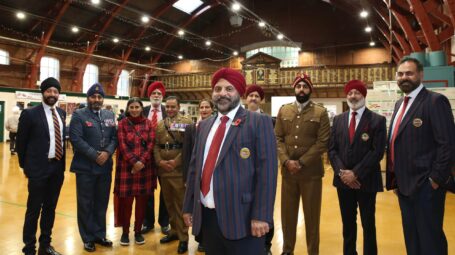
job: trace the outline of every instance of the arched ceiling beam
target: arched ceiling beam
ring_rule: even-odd
[[[42,58],[45,52],[46,48],[49,43],[49,41],[57,26],[69,6],[71,1],[66,1],[61,7],[58,13],[55,18],[55,20],[51,25],[44,35],[41,39],[41,45],[39,49],[37,50],[35,58],[34,58],[30,73],[28,77],[28,88],[34,88],[36,85],[38,77],[38,73],[40,65],[41,58]]]
[[[432,51],[442,50],[441,49],[441,45],[439,40],[434,31],[434,29],[427,12],[425,11],[423,3],[419,0],[408,0],[408,2],[413,11],[414,14],[416,18],[419,23],[425,37],[427,44]]]
[[[221,3],[217,0],[212,0],[210,3],[202,5],[194,11],[192,15],[185,21],[180,24],[179,27],[181,30],[189,25],[197,18],[202,14],[216,6],[217,6]],[[144,97],[146,92],[148,77],[153,73],[154,69],[153,65],[157,63],[161,57],[163,55],[160,53],[153,58],[151,64],[152,66],[150,70],[146,73],[143,81],[141,86],[142,90],[141,92],[141,96]],[[174,40],[176,36],[170,36],[169,38],[162,48],[159,52],[165,52],[170,45]],[[171,33],[174,35],[177,33],[177,29],[173,29],[175,30]]]
[[[122,10],[129,0],[123,0],[119,5],[115,6],[108,16],[107,20],[104,23],[102,27],[92,40],[90,45],[87,49],[86,56],[76,67],[77,72],[73,80],[72,87],[72,91],[81,91],[81,86],[83,78],[84,73],[87,65],[90,61],[94,51],[100,40],[103,34],[107,29],[112,22],[116,15]]]
[[[395,10],[391,10],[392,13],[395,18],[400,26],[402,28],[407,40],[408,40],[413,52],[418,52],[422,51],[422,48],[421,48],[416,35],[410,24],[404,15],[403,15]]]
[[[404,55],[409,55],[411,53],[411,49],[409,45],[406,41],[404,37],[396,31],[392,31],[392,33],[397,40],[401,47]]]
[[[448,7],[448,12],[449,12],[452,25],[455,27],[455,0],[444,0],[445,5]]]
[[[129,46],[126,52],[122,58],[122,63],[118,66],[116,71],[110,83],[111,87],[113,87],[113,90],[116,91],[116,87],[118,82],[121,71],[125,68],[127,62],[131,54],[133,49],[136,45],[137,43],[147,30],[156,20],[154,19],[150,21],[150,22],[147,26],[141,27],[141,30],[137,35],[134,40]],[[155,10],[151,16],[155,18],[158,18],[168,11],[177,0],[173,0],[164,4],[163,4]]]

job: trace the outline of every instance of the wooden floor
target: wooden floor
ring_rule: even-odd
[[[18,165],[17,156],[10,156],[8,143],[0,143],[0,224],[1,228],[0,235],[0,254],[21,254],[22,245],[22,229],[26,207],[27,193],[27,181]],[[52,244],[56,249],[65,255],[82,254],[91,254],[84,251],[77,227],[76,210],[76,195],[75,176],[68,171],[72,156],[71,150],[68,150],[65,178],[56,212],[56,216]],[[377,207],[376,220],[379,254],[393,255],[405,253],[400,214],[396,196],[390,192],[379,193],[377,200]],[[336,191],[331,184],[333,175],[330,167],[327,167],[324,180],[321,225],[321,234],[320,253],[333,255],[342,254],[342,242],[341,221]],[[113,205],[111,200],[107,213],[108,231],[108,238],[114,241],[114,248],[106,248],[97,246],[97,254],[114,254],[118,255],[131,254],[176,254],[177,242],[170,244],[160,245],[159,240],[162,236],[158,228],[145,236],[146,244],[142,245],[132,244],[126,248],[119,245],[119,240],[122,230],[113,226]],[[454,194],[448,194],[446,202],[445,225],[445,231],[449,245],[449,254],[455,254],[455,198]],[[280,193],[278,193],[276,202],[275,219],[275,235],[273,241],[272,252],[276,255],[281,254],[282,238],[280,215]],[[303,216],[302,211],[299,216],[297,239],[295,254],[306,254],[306,249]],[[190,242],[189,254],[199,254],[195,251],[197,247],[192,236]],[[362,239],[360,223],[359,228],[358,240],[357,244],[358,250],[362,255]],[[280,191],[281,177],[278,183],[278,192]]]

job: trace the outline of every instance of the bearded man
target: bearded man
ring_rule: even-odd
[[[323,107],[314,103],[310,99],[313,87],[309,76],[303,74],[295,78],[293,85],[295,91],[296,101],[282,106],[278,113],[275,127],[282,177],[281,217],[283,234],[283,255],[293,254],[296,238],[296,230],[300,200],[302,197],[305,222],[306,236],[308,255],[314,255],[319,254],[319,234],[322,186],[322,178],[325,173],[321,156],[327,149],[327,145],[329,140],[330,126],[327,110]]]
[[[349,110],[339,115],[335,116],[332,128],[328,154],[334,173],[333,185],[337,188],[343,228],[343,255],[358,255],[356,249],[357,227],[357,208],[359,208],[363,230],[363,255],[377,255],[377,249],[375,218],[375,208],[377,192],[383,191],[380,162],[384,155],[386,140],[386,118],[369,110],[365,105],[365,98],[367,94],[367,87],[361,80],[351,80],[346,84],[344,89]]]

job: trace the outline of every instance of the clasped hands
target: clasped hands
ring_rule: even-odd
[[[295,174],[300,171],[302,167],[299,161],[297,160],[287,160],[285,166],[287,170],[291,173],[291,175]]]
[[[159,167],[163,169],[168,172],[170,172],[174,170],[176,166],[176,161],[174,160],[163,160],[159,161]]]
[[[360,189],[361,185],[357,178],[357,177],[352,170],[342,169],[340,169],[340,173],[339,175],[343,183],[348,186],[352,189]]]

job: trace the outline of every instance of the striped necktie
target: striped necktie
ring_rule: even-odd
[[[60,160],[62,158],[63,154],[62,140],[60,127],[57,114],[56,113],[54,108],[51,108],[52,115],[53,119],[55,139],[55,156],[56,160]]]
[[[154,109],[152,110],[153,112],[151,120],[152,124],[152,128],[156,129],[155,128],[157,127],[158,119],[157,109]]]

